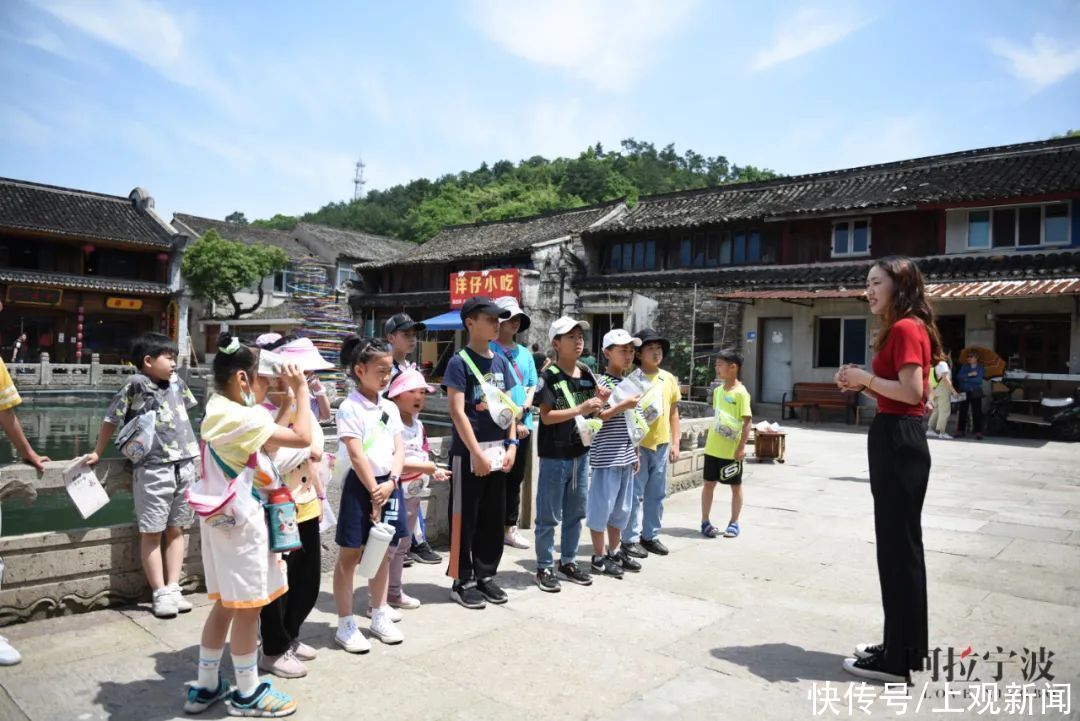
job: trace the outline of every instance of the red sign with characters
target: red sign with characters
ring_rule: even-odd
[[[466,300],[474,296],[486,296],[493,299],[508,296],[520,300],[520,283],[519,270],[515,268],[475,271],[461,271],[450,274],[450,308],[455,309],[460,308]]]

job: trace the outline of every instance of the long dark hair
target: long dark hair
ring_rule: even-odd
[[[883,348],[892,327],[896,322],[904,318],[915,318],[922,322],[926,329],[930,340],[931,361],[935,363],[943,359],[942,345],[936,323],[935,314],[926,296],[924,277],[916,264],[909,258],[901,256],[888,256],[878,260],[873,264],[888,274],[894,283],[893,297],[884,312],[882,325],[875,338],[875,350],[879,351]]]

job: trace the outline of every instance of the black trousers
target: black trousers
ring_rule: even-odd
[[[447,576],[464,582],[490,578],[496,574],[503,551],[506,473],[495,471],[481,478],[472,473],[469,456],[452,456],[451,461],[452,474],[449,512],[451,544]]]
[[[959,414],[957,428],[957,434],[965,433],[967,429],[967,421],[969,413],[969,407],[972,420],[973,433],[983,433],[983,421],[982,396],[977,398],[967,399],[959,403]]]
[[[874,508],[877,559],[884,617],[885,670],[899,674],[921,669],[928,652],[927,584],[921,526],[921,513],[927,488],[931,461],[922,419],[914,416],[898,416],[879,413],[873,420],[868,437],[869,469]]]
[[[288,592],[261,609],[260,620],[264,655],[275,656],[285,652],[294,640],[298,638],[301,626],[314,607],[320,591],[321,573],[321,545],[319,529],[320,521],[318,517],[301,522],[298,527],[302,547],[286,554]]]
[[[517,526],[520,514],[521,486],[523,482],[532,434],[520,440],[514,464],[511,469],[506,475],[505,498],[506,511],[504,525],[508,527]]]

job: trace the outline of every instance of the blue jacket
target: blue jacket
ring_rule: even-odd
[[[956,373],[957,386],[957,390],[962,391],[981,390],[983,385],[985,370],[980,364],[973,368],[967,364],[963,364]]]

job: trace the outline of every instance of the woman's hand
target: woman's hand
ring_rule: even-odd
[[[854,391],[860,391],[867,386],[873,376],[864,369],[852,365],[841,369],[840,378],[841,387],[847,390]]]

